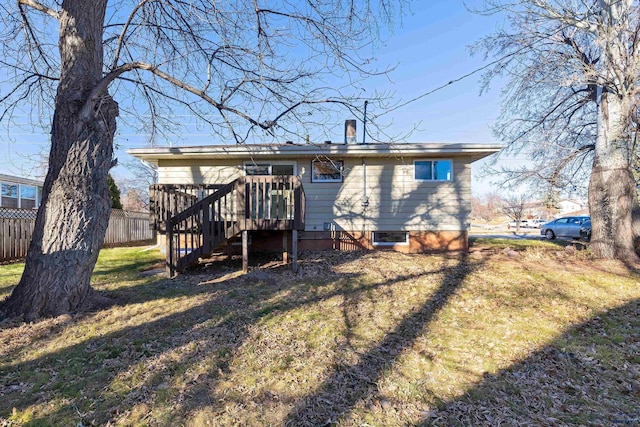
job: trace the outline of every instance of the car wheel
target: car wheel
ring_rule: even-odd
[[[556,237],[554,233],[551,229],[547,229],[545,233],[545,237],[549,240],[553,240]]]

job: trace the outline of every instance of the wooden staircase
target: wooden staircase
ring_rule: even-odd
[[[164,227],[166,231],[166,259],[167,271],[170,277],[184,270],[188,266],[209,255],[216,250],[244,232],[254,230],[295,231],[304,229],[305,207],[305,194],[298,176],[246,176],[216,189],[213,193],[194,203],[180,212],[168,218]],[[243,255],[247,254],[246,238],[243,238]]]

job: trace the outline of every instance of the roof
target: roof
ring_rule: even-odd
[[[42,187],[43,185],[43,181],[25,178],[8,175],[2,174],[0,174],[0,181],[5,182],[15,183]]]
[[[363,157],[432,156],[439,157],[470,156],[474,161],[490,155],[502,149],[504,145],[496,144],[452,143],[432,143],[350,144],[251,144],[217,145],[182,147],[142,148],[126,150],[129,154],[146,161],[156,164],[162,159],[204,159],[261,158],[315,156],[319,155],[345,157]]]

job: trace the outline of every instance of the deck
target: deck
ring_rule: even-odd
[[[153,228],[166,235],[167,272],[171,277],[199,259],[226,245],[233,239],[241,237],[243,249],[243,268],[246,272],[248,266],[248,247],[247,240],[248,232],[253,230],[272,231],[291,231],[293,263],[292,268],[297,269],[297,231],[304,229],[306,199],[304,190],[299,178],[295,176],[246,176],[225,185],[157,184],[150,187],[150,223]]]

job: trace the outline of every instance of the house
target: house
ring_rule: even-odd
[[[530,219],[541,218],[545,220],[570,215],[589,215],[588,203],[570,199],[562,199],[557,202],[555,206],[550,207],[542,201],[535,201],[525,204],[524,209],[524,218]]]
[[[585,210],[589,205],[585,202],[581,202],[576,200],[568,199],[561,199],[558,203],[558,216],[565,216],[576,212],[580,212]]]
[[[0,207],[7,208],[38,209],[42,196],[42,192],[43,182],[31,179],[22,178],[8,175],[0,174]]]
[[[369,249],[384,248],[407,252],[422,252],[467,249],[471,190],[471,163],[498,151],[502,147],[495,144],[433,143],[360,144],[285,144],[277,145],[222,145],[134,149],[127,152],[157,166],[159,183],[150,189],[152,221],[161,235],[166,234],[169,261],[184,257],[193,259],[242,234],[244,246],[253,249],[280,248],[279,239],[283,238],[283,247],[295,245],[300,249]]]

